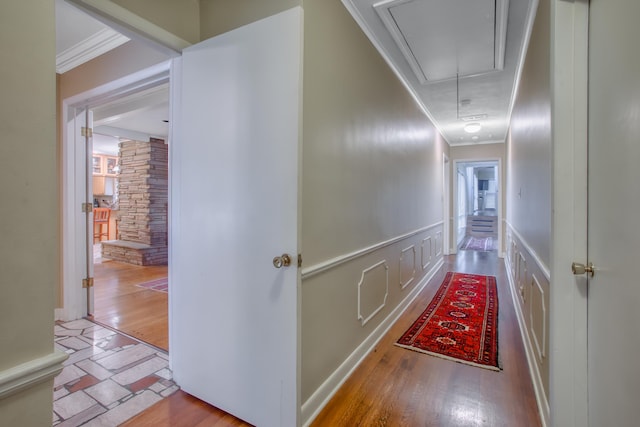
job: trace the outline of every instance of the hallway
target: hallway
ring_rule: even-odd
[[[529,372],[503,262],[494,252],[460,251],[457,256],[446,256],[444,267],[428,285],[345,383],[313,422],[312,426],[516,426],[541,426]],[[503,371],[496,372],[453,362],[396,347],[394,343],[429,303],[447,271],[455,271],[496,276],[499,296],[499,355]],[[158,426],[184,425],[247,425],[215,408],[210,407],[182,392],[178,392],[163,400],[131,420],[127,425],[154,425]]]
[[[503,262],[494,252],[460,251],[457,256],[446,256],[443,268],[427,286],[340,389],[314,422],[313,426],[366,426],[375,425],[398,426],[540,426],[540,422],[533,389]],[[427,306],[447,271],[453,271],[496,276],[499,296],[499,356],[503,370],[499,372],[468,366],[396,347],[394,343]]]

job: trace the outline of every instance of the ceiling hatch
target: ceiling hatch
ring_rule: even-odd
[[[464,77],[479,75],[503,69],[507,24],[508,0],[385,0],[373,6],[405,57],[421,84]]]

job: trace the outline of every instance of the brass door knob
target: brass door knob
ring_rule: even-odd
[[[585,265],[581,263],[573,262],[571,267],[574,275],[581,275],[587,273],[592,277],[593,277],[595,273],[595,269],[594,264],[590,262],[586,265]]]
[[[291,259],[290,255],[286,254],[281,255],[283,256],[275,257],[273,259],[273,264],[275,268],[288,267],[291,263]]]

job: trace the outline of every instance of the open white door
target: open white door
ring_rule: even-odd
[[[589,280],[588,317],[588,406],[590,426],[614,425],[619,426],[638,425],[638,397],[640,393],[640,370],[638,366],[640,311],[640,289],[636,268],[640,230],[637,216],[640,209],[639,185],[640,179],[638,134],[640,129],[640,53],[637,48],[640,31],[636,21],[640,13],[640,3],[636,0],[591,0],[590,5],[589,34],[589,133],[588,258],[595,266],[595,276]]]
[[[93,277],[93,214],[85,207],[93,205],[92,186],[92,141],[91,132],[85,131],[92,128],[92,112],[84,107],[68,107],[66,116],[65,143],[62,155],[63,169],[63,202],[62,227],[64,231],[63,246],[63,276],[65,284],[64,303],[65,310],[56,316],[63,320],[75,320],[93,311],[93,288],[84,287],[87,279]]]
[[[185,391],[250,423],[261,426],[294,426],[298,424],[298,297],[299,275],[296,267],[298,250],[298,182],[301,98],[301,41],[302,9],[298,7],[205,41],[184,50],[182,58],[176,62],[173,77],[173,137],[170,144],[171,177],[170,330],[171,362],[175,380]],[[273,258],[286,253],[291,255],[291,266],[275,268]]]
[[[87,211],[85,217],[85,232],[86,242],[84,247],[85,253],[84,255],[86,272],[86,277],[83,281],[83,288],[85,289],[86,303],[86,313],[91,315],[94,311],[94,292],[93,285],[94,271],[93,246],[94,242],[93,203],[93,113],[94,112],[85,107],[84,112],[83,128],[76,129],[76,135],[79,133],[81,143],[84,147],[85,153],[85,165],[84,169],[85,187],[85,210]]]

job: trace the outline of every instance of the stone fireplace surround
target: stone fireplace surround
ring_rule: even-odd
[[[153,139],[149,142],[126,140],[120,143],[119,163],[120,171],[118,178],[118,194],[119,208],[117,212],[118,224],[117,240],[106,241],[102,242],[102,257],[137,265],[166,265],[168,256],[167,233],[168,205],[168,146],[161,140]]]

